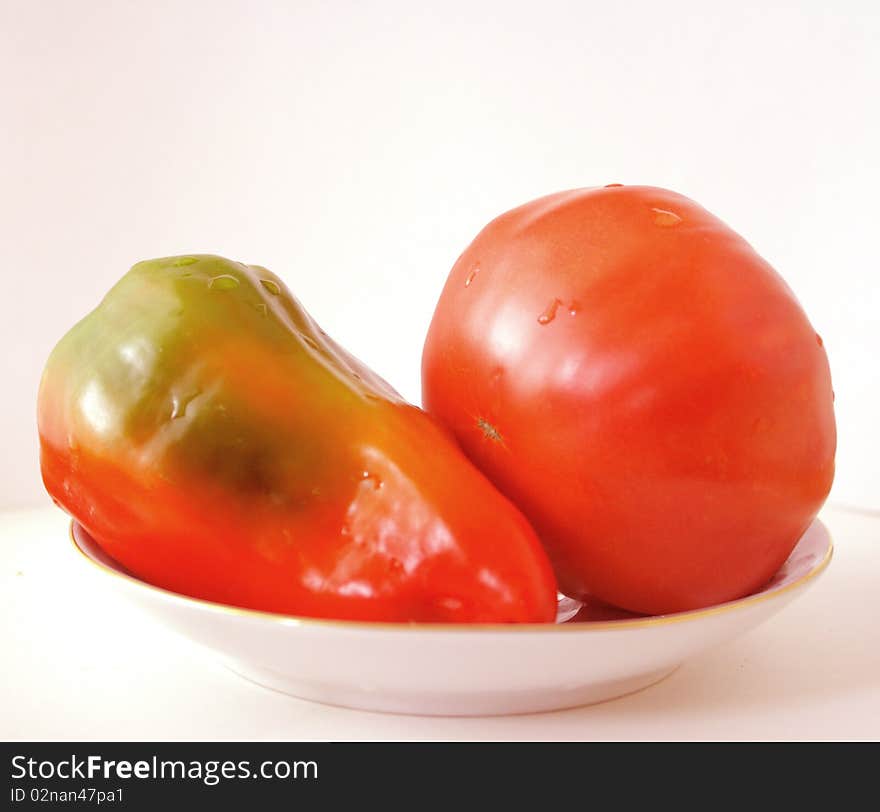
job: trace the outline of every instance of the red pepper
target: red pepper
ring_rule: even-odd
[[[40,388],[38,409],[43,479],[50,494],[121,564],[146,581],[191,596],[251,608],[318,617],[389,621],[499,622],[553,621],[557,596],[551,566],[533,530],[519,511],[467,460],[447,433],[422,411],[404,402],[389,386],[325,335],[272,272],[213,256],[189,256],[141,262],[129,271],[96,309],[64,337],[49,357]]]

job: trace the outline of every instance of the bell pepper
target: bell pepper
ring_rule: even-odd
[[[134,265],[93,312],[67,333],[48,358],[37,399],[43,482],[54,501],[74,517],[114,559],[138,577],[154,585],[210,601],[287,614],[355,620],[445,622],[545,622],[554,620],[557,588],[547,556],[525,517],[469,462],[445,430],[325,335],[275,273],[209,254],[148,260]]]

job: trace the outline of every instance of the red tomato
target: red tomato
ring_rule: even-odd
[[[826,498],[832,483],[836,438],[829,367],[821,341],[786,283],[740,236],[692,200],[661,188],[614,186],[553,194],[510,211],[489,224],[456,262],[438,304],[422,355],[424,405],[451,429],[470,458],[527,514],[550,552],[562,591],[576,597],[591,595],[629,610],[652,614],[693,609],[741,597],[762,586],[782,564]]]

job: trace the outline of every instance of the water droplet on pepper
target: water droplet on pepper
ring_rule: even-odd
[[[209,288],[213,290],[227,291],[238,288],[240,284],[239,280],[235,276],[224,274],[212,278],[209,283]]]
[[[382,480],[376,475],[371,473],[368,471],[363,471],[361,477],[363,482],[369,482],[374,490],[380,490],[383,486]]]
[[[173,420],[185,417],[187,408],[193,400],[201,394],[199,390],[182,395],[172,394],[172,409],[170,417]]]

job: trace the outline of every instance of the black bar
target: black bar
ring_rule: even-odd
[[[389,800],[404,801],[409,809],[446,802],[451,810],[471,807],[473,788],[489,791],[491,799],[532,797],[542,799],[540,808],[578,806],[594,809],[602,792],[615,800],[608,808],[625,809],[645,793],[655,801],[681,801],[701,786],[714,786],[713,798],[755,800],[758,786],[779,787],[779,763],[763,751],[773,744],[749,746],[730,744],[673,745],[585,743],[350,743],[306,742],[284,743],[0,743],[0,768],[7,778],[7,788],[0,798],[0,809],[92,808],[137,810],[202,809],[215,802],[243,810],[321,808],[359,796],[362,809],[382,808]],[[797,762],[808,771],[819,765],[819,749],[800,746]],[[788,798],[799,788],[788,785]],[[821,764],[827,775],[828,764],[823,755]]]

